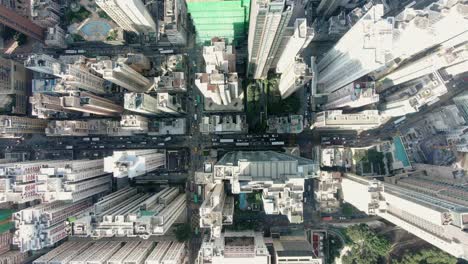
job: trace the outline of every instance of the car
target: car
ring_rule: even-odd
[[[212,142],[217,142],[218,140],[218,138],[212,138]]]

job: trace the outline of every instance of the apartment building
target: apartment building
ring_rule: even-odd
[[[143,175],[156,169],[162,167],[166,166],[166,154],[162,153],[158,150],[154,149],[147,149],[143,150],[134,150],[118,151],[114,151],[112,156],[104,157],[104,169],[106,172],[113,173],[114,178],[122,178],[127,177],[132,178]]]

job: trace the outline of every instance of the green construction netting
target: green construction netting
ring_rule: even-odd
[[[226,39],[229,44],[246,38],[248,28],[250,4],[250,0],[235,0],[231,1],[213,0],[201,1],[187,0],[188,11],[191,15],[197,35],[197,43],[206,44],[214,37],[218,37]]]

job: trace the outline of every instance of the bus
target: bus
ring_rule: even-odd
[[[174,50],[160,50],[160,53],[163,54],[170,54],[174,53]]]
[[[237,145],[235,146],[249,146],[249,142],[239,142],[235,144]]]
[[[395,126],[396,125],[397,125],[401,123],[405,120],[406,120],[406,116],[402,116],[404,117],[399,118],[393,122]]]
[[[197,94],[196,99],[197,104],[201,104],[201,98],[199,94],[198,96]]]
[[[193,195],[193,200],[195,204],[198,204],[198,195],[196,194]]]
[[[234,141],[234,139],[220,139],[220,143],[233,143]]]
[[[284,143],[283,141],[274,141],[276,142],[272,142],[271,145],[281,146],[285,144]]]

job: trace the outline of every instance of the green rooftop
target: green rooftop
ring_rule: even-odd
[[[197,36],[196,39],[198,44],[210,44],[212,38],[217,37],[225,39],[230,45],[245,40],[248,31],[249,23],[250,0],[188,0],[187,3],[188,9],[194,24]]]

